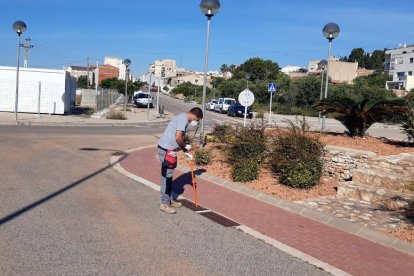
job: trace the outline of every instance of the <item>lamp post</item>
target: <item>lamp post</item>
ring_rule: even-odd
[[[324,77],[325,69],[327,65],[327,61],[325,60],[321,60],[318,64],[318,69],[321,69],[321,87],[320,96],[320,100],[322,100],[324,96],[323,90],[324,86]],[[318,127],[321,128],[321,115],[322,115],[321,111],[319,111],[318,118]]]
[[[207,30],[206,49],[205,54],[204,77],[203,89],[202,100],[202,104],[203,118],[201,124],[200,143],[204,137],[205,123],[205,119],[206,115],[205,112],[206,108],[205,107],[207,79],[208,61],[209,42],[211,18],[218,13],[221,6],[219,0],[202,0],[200,4],[200,8],[202,12],[207,18]]]
[[[22,33],[26,31],[27,27],[25,23],[22,21],[17,21],[12,25],[13,31],[15,31],[16,32],[18,36],[17,53],[17,59],[16,78],[16,85],[15,104],[15,119],[17,122],[18,116],[18,101],[19,81],[19,73],[20,53],[20,37]]]
[[[329,61],[331,53],[332,41],[339,35],[340,31],[340,30],[339,26],[335,23],[329,23],[324,26],[323,30],[323,35],[327,38],[329,42],[328,53],[326,74],[326,78],[325,91],[324,98],[327,98],[328,93],[329,73],[330,68],[329,63]],[[322,131],[324,131],[326,126],[326,120],[325,115],[323,115],[322,122]]]
[[[126,68],[125,71],[125,91],[124,95],[125,99],[125,113],[127,110],[127,91],[128,85],[129,71],[129,67],[131,63],[131,60],[129,59],[125,59],[123,62]]]

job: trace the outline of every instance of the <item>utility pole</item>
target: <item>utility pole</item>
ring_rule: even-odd
[[[31,41],[30,37],[28,37],[25,39],[26,43],[24,44],[20,44],[20,47],[24,48],[24,68],[27,68],[28,66],[28,49],[33,48],[33,45],[29,45],[29,41]]]
[[[87,57],[87,88],[89,91],[90,86],[89,88],[89,57]]]

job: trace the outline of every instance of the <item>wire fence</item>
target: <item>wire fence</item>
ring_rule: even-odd
[[[104,112],[108,109],[113,105],[123,103],[124,99],[124,95],[113,89],[107,89],[99,88],[97,89],[83,89],[77,90],[76,101],[74,105],[71,110],[71,114],[83,114],[90,115],[95,113],[99,114]]]

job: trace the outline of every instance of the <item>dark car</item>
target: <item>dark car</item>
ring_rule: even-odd
[[[228,110],[227,113],[228,116],[237,117],[237,116],[244,117],[245,108],[243,105],[239,104],[233,104],[231,105],[230,105]],[[253,113],[250,107],[247,107],[247,117],[251,119],[253,118]]]

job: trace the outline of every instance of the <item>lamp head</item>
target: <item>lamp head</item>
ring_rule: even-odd
[[[211,17],[217,14],[218,13],[221,6],[219,0],[202,0],[200,4],[200,8],[203,14],[207,16],[207,17]]]
[[[123,63],[128,69],[129,65],[130,67],[131,61],[130,59],[125,59],[123,62]]]
[[[14,23],[12,27],[13,27],[13,31],[15,31],[19,36],[26,31],[27,27],[25,23],[22,21],[18,21],[14,22]]]
[[[332,40],[339,36],[340,30],[339,26],[335,23],[329,23],[325,25],[323,29],[323,34],[327,39],[331,41]]]

